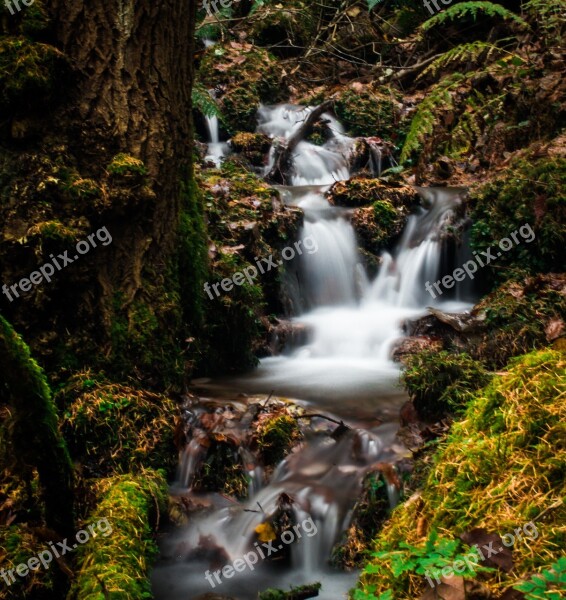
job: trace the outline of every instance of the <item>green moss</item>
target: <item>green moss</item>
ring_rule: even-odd
[[[469,350],[474,356],[495,369],[500,368],[512,357],[546,346],[548,343],[546,330],[550,323],[562,319],[564,312],[564,297],[561,290],[566,283],[566,275],[541,275],[519,282],[508,282],[486,297],[475,307],[474,312],[478,314],[485,314],[485,322],[479,338],[475,338]]]
[[[163,468],[172,476],[177,462],[177,452],[173,440],[175,423],[178,411],[174,402],[165,396],[109,382],[102,377],[93,377],[88,371],[73,376],[57,396],[66,409],[62,429],[73,460],[82,464],[83,469],[97,476],[136,471],[143,467]]]
[[[76,242],[80,236],[80,232],[76,229],[65,226],[60,221],[54,220],[52,221],[40,222],[31,227],[28,231],[28,237],[37,236],[44,240],[49,240],[54,242],[71,243]]]
[[[149,573],[158,551],[154,533],[154,527],[160,516],[167,511],[167,484],[162,472],[148,470],[139,476],[125,475],[100,482],[99,486],[103,491],[102,499],[88,521],[92,523],[107,519],[112,529],[109,535],[98,535],[89,539],[88,543],[79,546],[76,552],[77,558],[76,576],[67,600],[101,600],[114,597],[124,600],[140,600],[152,598]]]
[[[491,247],[495,247],[502,238],[509,238],[513,232],[520,232],[522,226],[530,226],[536,237],[531,243],[526,242],[522,233],[516,236],[521,243],[516,244],[489,266],[493,280],[499,281],[521,275],[554,272],[566,263],[566,159],[558,157],[539,159],[527,158],[514,161],[504,175],[473,192],[471,199],[471,216],[474,222],[471,234],[472,247],[478,251],[484,251]],[[525,239],[532,239],[529,230],[523,229]]]
[[[386,201],[379,200],[374,202],[372,206],[375,219],[381,226],[388,228],[392,226],[398,219],[398,214],[397,212],[390,202]]]
[[[454,425],[446,441],[437,453],[426,484],[421,493],[395,509],[391,519],[376,540],[374,557],[361,576],[361,590],[373,590],[367,597],[372,598],[390,589],[395,599],[412,599],[420,596],[427,586],[424,578],[412,569],[398,576],[384,562],[383,552],[396,552],[408,547],[423,547],[432,532],[437,531],[441,539],[452,540],[462,533],[478,527],[503,535],[539,516],[546,508],[555,505],[537,524],[538,536],[534,539],[517,541],[513,547],[514,568],[511,573],[496,572],[482,575],[482,582],[495,595],[533,571],[548,565],[561,553],[566,541],[566,506],[554,504],[566,495],[563,473],[566,468],[566,447],[564,443],[564,424],[566,417],[566,354],[545,349],[513,360],[504,373],[494,378],[488,386],[474,395],[462,420]],[[356,597],[365,597],[361,591]]]
[[[117,176],[137,178],[138,177],[147,175],[147,169],[142,161],[130,155],[122,153],[118,153],[112,160],[107,169],[108,174]]]
[[[355,136],[367,137],[378,136],[384,139],[395,141],[398,137],[400,117],[395,98],[383,93],[373,93],[366,91],[359,93],[347,88],[335,101],[335,110],[338,117],[347,129],[349,133]]]
[[[58,421],[56,409],[51,397],[51,393],[44,374],[31,355],[28,347],[4,318],[0,316],[0,363],[2,367],[0,374],[0,400],[14,408],[14,418],[11,424],[11,437],[12,445],[21,464],[36,466],[42,487],[42,495],[45,506],[45,518],[48,526],[62,533],[70,533],[73,529],[73,514],[72,465],[63,439],[58,430]]]
[[[465,354],[456,354],[444,351],[425,351],[409,357],[407,363],[407,367],[402,376],[402,382],[410,395],[417,410],[423,418],[440,419],[448,413],[459,413],[465,409],[467,404],[478,389],[483,387],[489,382],[490,377],[482,364]]]
[[[249,484],[247,472],[238,451],[238,447],[227,441],[213,441],[208,450],[206,459],[197,473],[192,485],[193,489],[208,492],[214,491],[239,498],[247,497]]]
[[[224,122],[228,129],[229,133],[235,133],[241,131],[254,132],[257,124],[256,116],[258,107],[260,103],[260,98],[256,90],[241,88],[236,88],[225,95],[222,100],[222,112],[224,116]]]
[[[46,105],[57,88],[57,79],[63,68],[64,62],[62,53],[55,48],[46,44],[33,42],[21,37],[14,37],[0,36],[0,116],[28,108],[37,109]]]
[[[318,591],[322,588],[322,583],[315,583],[291,588],[289,591],[285,591],[271,588],[262,592],[258,595],[259,600],[294,600],[298,598],[313,597],[318,596]],[[308,592],[309,596],[305,596]]]
[[[291,416],[286,414],[279,414],[266,421],[261,423],[257,433],[257,444],[264,464],[270,466],[275,466],[281,462],[301,436],[300,430],[297,424],[297,420]]]

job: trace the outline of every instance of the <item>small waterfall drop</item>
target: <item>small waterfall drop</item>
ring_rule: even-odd
[[[323,581],[322,599],[339,600],[354,583],[357,574],[340,574],[328,568],[330,553],[339,536],[350,526],[353,501],[359,494],[362,478],[377,462],[391,460],[399,408],[406,398],[398,386],[399,368],[389,359],[393,342],[401,337],[403,320],[425,314],[426,306],[438,304],[426,291],[425,282],[437,280],[442,272],[442,229],[462,196],[462,189],[419,189],[425,205],[409,218],[401,240],[393,251],[383,253],[377,276],[370,282],[363,266],[347,209],[330,206],[325,196],[333,182],[350,178],[350,156],[355,144],[332,114],[323,114],[329,134],[321,146],[302,139],[295,147],[287,178],[291,185],[279,187],[284,202],[302,208],[305,219],[297,241],[313,238],[318,251],[299,256],[292,286],[288,286],[296,312],[293,321],[308,332],[306,343],[302,335],[300,345],[288,347],[283,355],[263,359],[254,373],[228,382],[232,389],[293,398],[335,414],[353,426],[343,437],[309,441],[279,464],[268,483],[263,481],[263,472],[246,448],[239,449],[250,477],[249,499],[241,504],[210,494],[211,510],[191,518],[190,525],[171,534],[162,546],[162,560],[169,563],[154,573],[154,584],[167,591],[162,600],[184,600],[212,591],[203,574],[209,569],[217,569],[247,554],[254,540],[255,528],[274,511],[283,492],[293,498],[293,511],[296,524],[311,518],[318,533],[304,536],[291,545],[292,571],[275,569],[268,561],[261,561],[253,571],[247,570],[215,590],[241,600],[255,599],[260,590]],[[313,108],[288,105],[260,107],[258,130],[274,139],[264,174],[271,172],[276,156],[276,146],[294,135]],[[190,486],[200,456],[198,444],[189,443],[181,463],[179,486]],[[209,156],[218,166],[228,148],[219,138],[218,120],[207,118],[210,137]],[[370,167],[378,176],[382,168],[381,146],[371,146]],[[389,482],[386,489],[391,506],[398,500],[398,488]]]

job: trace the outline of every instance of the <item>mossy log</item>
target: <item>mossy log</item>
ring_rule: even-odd
[[[45,517],[47,525],[62,534],[70,534],[74,531],[73,514],[73,477],[72,464],[64,441],[58,430],[58,422],[56,410],[46,378],[42,370],[31,356],[28,346],[5,319],[0,316],[0,402],[9,404],[14,410],[14,421],[11,433],[13,446],[20,460],[37,468],[42,488],[45,505]]]
[[[77,549],[77,575],[67,600],[99,600],[103,598],[119,598],[123,600],[139,600],[152,597],[148,575],[154,558],[159,554],[153,533],[159,521],[159,516],[167,510],[167,485],[163,472],[148,469],[140,476],[125,475],[102,480],[98,485],[102,492],[102,499],[89,519],[91,523],[108,520],[110,526],[107,535],[98,535]]]

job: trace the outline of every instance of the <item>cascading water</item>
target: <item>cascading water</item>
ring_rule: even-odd
[[[186,600],[212,590],[203,574],[214,562],[204,549],[222,548],[222,561],[216,557],[216,568],[243,556],[252,544],[255,527],[274,510],[282,491],[292,497],[296,523],[312,517],[318,531],[315,536],[305,536],[292,545],[293,570],[274,571],[267,562],[222,584],[221,593],[243,600],[255,598],[266,587],[286,588],[322,580],[324,600],[342,599],[356,576],[329,571],[327,565],[331,549],[350,522],[353,499],[358,495],[363,476],[374,463],[392,458],[397,414],[405,398],[398,386],[398,368],[390,359],[391,344],[402,336],[401,325],[404,320],[424,313],[426,306],[436,303],[426,292],[424,282],[439,279],[442,255],[441,229],[461,195],[461,190],[435,189],[420,190],[426,206],[410,217],[401,241],[393,253],[384,253],[376,280],[369,281],[358,254],[355,232],[344,209],[330,206],[324,194],[335,181],[350,178],[349,156],[354,144],[332,115],[323,115],[332,134],[322,147],[303,140],[295,146],[288,175],[291,185],[279,188],[285,203],[302,208],[305,220],[298,239],[314,238],[318,249],[314,254],[302,253],[293,281],[288,281],[288,290],[296,315],[293,320],[308,330],[308,343],[289,349],[282,355],[262,360],[259,368],[252,375],[228,383],[235,389],[290,397],[341,415],[353,428],[337,440],[311,441],[281,463],[266,486],[262,486],[262,471],[251,465],[250,498],[243,506],[215,498],[215,509],[168,537],[162,548],[163,566],[154,572],[154,592],[164,600]],[[278,140],[292,138],[312,109],[287,105],[260,108],[258,130],[275,139],[265,173],[272,171]],[[189,486],[200,453],[196,445],[189,444],[180,468],[181,486]],[[209,121],[212,142],[208,151],[219,159],[217,130]],[[381,169],[381,154],[374,147],[371,162],[376,172]],[[394,502],[395,491],[390,485],[389,494]]]

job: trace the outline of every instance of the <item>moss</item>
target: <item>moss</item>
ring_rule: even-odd
[[[239,498],[245,498],[248,493],[248,475],[238,451],[238,447],[229,441],[213,441],[208,450],[206,459],[202,464],[195,476],[192,486],[195,491],[212,492],[218,492]]]
[[[318,593],[322,586],[322,583],[315,583],[291,588],[289,591],[285,591],[271,588],[260,593],[258,597],[259,600],[295,600],[300,598],[313,597],[318,596]]]
[[[488,386],[474,395],[462,420],[454,425],[448,438],[437,453],[425,487],[419,495],[413,497],[394,511],[390,521],[378,536],[375,545],[376,552],[394,552],[408,545],[421,548],[433,530],[442,538],[448,540],[474,528],[483,528],[502,535],[537,518],[538,536],[534,539],[517,541],[513,547],[514,570],[506,574],[500,571],[482,575],[482,582],[495,596],[533,571],[551,564],[561,552],[566,542],[566,506],[555,501],[564,498],[566,490],[563,474],[566,464],[566,447],[564,443],[564,423],[566,416],[566,354],[550,350],[541,350],[513,360],[508,366],[506,372],[494,378]],[[420,596],[427,585],[423,577],[410,570],[397,578],[390,569],[390,561],[374,557],[361,576],[360,587],[377,595],[391,589],[395,599],[411,599]],[[552,506],[544,517],[540,514]]]
[[[433,419],[439,419],[448,414],[461,413],[466,407],[474,392],[483,387],[489,382],[490,376],[483,365],[466,354],[456,354],[444,351],[439,352],[430,350],[411,355],[407,360],[407,368],[402,377],[402,382],[410,395],[417,410],[422,418]]]
[[[141,467],[164,468],[172,476],[177,462],[177,454],[173,439],[176,419],[178,411],[174,402],[165,396],[110,382],[100,376],[95,377],[88,371],[73,376],[57,396],[65,408],[62,430],[74,461],[81,463],[83,469],[96,476],[107,476],[112,474],[138,471]]]
[[[115,293],[113,304],[113,315],[110,327],[111,351],[108,360],[102,361],[102,365],[108,365],[110,372],[118,374],[136,373],[152,379],[159,379],[166,387],[179,385],[184,375],[184,364],[180,346],[171,333],[179,329],[178,298],[174,292],[161,290],[161,298],[153,298],[148,294],[145,299],[138,299],[129,303],[122,293]],[[171,330],[163,328],[163,323],[170,321]]]
[[[258,107],[260,103],[260,98],[256,91],[244,88],[236,88],[225,95],[222,100],[222,113],[224,117],[224,122],[227,126],[228,132],[233,134],[240,131],[254,132],[256,128],[257,122],[256,116]]]
[[[18,565],[27,563],[29,559],[36,556],[47,549],[47,543],[39,538],[33,528],[26,525],[13,525],[9,526],[0,526],[0,563],[4,572],[15,569]],[[40,568],[36,570],[30,570],[25,578],[14,574],[15,581],[8,586],[3,579],[0,589],[0,600],[49,600],[57,596],[57,568],[49,569]]]
[[[296,419],[287,414],[277,414],[268,420],[261,423],[256,434],[257,443],[261,457],[265,465],[270,466],[275,466],[281,462],[291,449],[301,437],[301,433]]]
[[[110,176],[116,176],[134,178],[138,178],[147,175],[147,169],[141,160],[127,154],[119,153],[112,160],[106,169]]]
[[[0,374],[0,400],[12,406],[15,414],[11,426],[12,445],[21,464],[36,466],[42,487],[42,497],[45,504],[45,520],[50,527],[61,533],[70,533],[73,529],[73,514],[72,465],[63,439],[58,430],[57,412],[44,374],[31,355],[28,347],[22,339],[0,315],[0,363],[2,367]]]
[[[45,108],[57,88],[58,78],[63,70],[64,61],[63,54],[55,48],[46,44],[33,42],[23,37],[12,37],[0,36],[0,115],[5,116],[14,112],[29,109]]]
[[[369,91],[357,92],[351,89],[347,89],[336,98],[335,109],[337,115],[350,134],[355,136],[368,137],[378,136],[384,139],[396,141],[398,137],[400,116],[395,98],[386,93]]]
[[[28,230],[27,235],[28,237],[37,236],[46,240],[50,240],[56,242],[76,242],[79,238],[79,231],[73,228],[68,227],[59,221],[53,220],[54,221],[49,221],[37,223]]]
[[[263,166],[265,162],[268,152],[271,146],[271,141],[265,134],[245,133],[237,133],[231,140],[230,143],[235,152],[243,156],[254,166]]]
[[[541,275],[518,282],[508,282],[486,297],[473,309],[476,315],[485,315],[484,327],[479,336],[474,338],[469,350],[474,356],[495,369],[503,367],[511,357],[526,353],[534,349],[548,345],[547,329],[550,324],[563,318],[564,310],[564,294],[563,290],[566,286],[566,275]]]
[[[162,472],[149,470],[137,476],[125,475],[101,481],[98,486],[102,493],[101,501],[87,520],[92,523],[107,519],[112,529],[110,535],[98,535],[77,548],[77,566],[76,577],[68,596],[68,600],[102,600],[109,597],[118,597],[124,600],[139,600],[152,598],[149,576],[151,567],[158,554],[154,528],[167,509],[167,484]]]
[[[489,266],[493,281],[500,281],[521,275],[553,272],[562,265],[566,264],[566,159],[558,157],[535,160],[528,157],[515,161],[504,175],[474,191],[471,198],[471,216],[474,222],[471,233],[472,247],[478,251],[484,251],[491,247],[496,247],[501,238],[508,238],[523,226],[530,225],[536,237],[530,244],[525,241],[522,233],[517,236],[520,243],[513,243],[511,248]],[[532,238],[525,228],[524,232],[526,239]]]
[[[263,6],[255,14],[256,20],[251,30],[254,41],[258,46],[270,46],[274,54],[284,57],[293,56],[301,53],[315,33],[315,22],[308,3],[296,1],[286,3],[285,8],[281,5],[273,6]]]
[[[331,204],[352,208],[373,205],[378,201],[384,201],[396,208],[411,208],[419,203],[419,197],[415,189],[407,186],[395,186],[387,185],[379,180],[360,177],[354,177],[347,181],[340,181],[334,184],[327,194],[327,198]],[[392,214],[387,204],[379,204],[375,210],[381,215]]]

